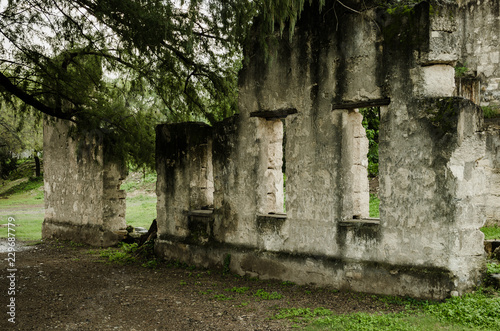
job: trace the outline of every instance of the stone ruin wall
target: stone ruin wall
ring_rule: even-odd
[[[459,65],[467,69],[463,77],[457,78],[457,93],[465,96],[481,106],[500,110],[500,2],[495,0],[486,1],[461,1],[462,9],[456,17],[456,23],[454,27],[461,36],[458,48],[461,52],[459,56]],[[483,205],[485,210],[487,220],[485,225],[500,225],[500,165],[498,161],[500,150],[498,149],[500,138],[500,121],[496,119],[485,120],[485,128],[484,132],[487,143],[487,160],[484,164],[487,178],[486,189],[487,195]]]
[[[478,283],[484,263],[483,236],[479,229],[484,223],[483,213],[491,214],[484,202],[495,196],[492,175],[497,170],[500,140],[496,130],[483,131],[481,110],[471,101],[496,105],[497,46],[486,37],[496,38],[493,33],[480,33],[487,22],[492,23],[498,8],[497,0],[487,10],[470,0],[465,6],[420,3],[410,14],[388,14],[386,10],[372,9],[362,15],[337,7],[335,14],[316,17],[317,9],[306,11],[298,24],[292,44],[279,43],[275,61],[266,63],[255,45],[248,45],[246,52],[255,56],[240,74],[240,114],[211,127],[196,122],[157,127],[157,207],[159,236],[155,248],[159,255],[205,266],[221,263],[230,253],[232,270],[240,274],[318,284],[359,291],[431,298],[440,298],[465,292]],[[105,246],[118,242],[116,231],[124,227],[125,194],[119,189],[124,168],[104,157],[102,144],[88,137],[77,142],[68,137],[69,124],[60,121],[44,127],[46,213],[42,237],[65,239]],[[368,219],[367,143],[358,107],[380,106],[380,220]],[[481,79],[456,80],[454,66],[465,59]],[[282,145],[286,129],[286,215],[283,206]],[[462,42],[474,30],[473,44]]]
[[[206,130],[201,143],[191,141],[191,132],[200,132],[194,123],[180,132],[175,126],[160,126],[157,131],[158,173],[175,174],[176,183],[158,187],[158,238],[155,249],[159,255],[202,265],[221,264],[227,254],[231,256],[230,268],[238,274],[290,280],[299,283],[314,283],[359,291],[431,298],[440,298],[465,292],[478,283],[484,266],[483,235],[479,229],[484,223],[483,209],[480,205],[484,199],[486,142],[482,129],[482,111],[471,101],[455,97],[455,65],[461,52],[455,49],[460,36],[447,12],[422,3],[412,13],[391,15],[383,10],[370,10],[361,15],[336,7],[336,15],[316,17],[317,9],[305,11],[297,26],[293,43],[280,43],[275,61],[266,64],[255,44],[247,47],[246,52],[253,58],[240,74],[240,114]],[[381,106],[380,154],[380,221],[366,218],[366,175],[364,154],[366,150],[357,107]],[[185,185],[177,185],[177,181],[196,183],[201,167],[184,165],[208,159],[197,154],[212,155],[214,191],[213,211],[191,201]],[[283,118],[286,130],[286,215],[279,212],[280,183],[278,145]],[[177,143],[187,140],[186,153],[171,153],[168,144],[172,136],[181,137]],[[177,210],[160,197],[168,193],[184,207]]]
[[[89,244],[95,246],[110,246],[115,244],[123,238],[114,232],[125,228],[125,191],[118,189],[125,176],[125,170],[120,162],[114,162],[104,156],[103,147],[98,138],[93,138],[89,136],[74,140],[69,133],[71,126],[69,122],[60,120],[44,121],[44,169],[45,215],[42,230],[42,238],[54,238]]]

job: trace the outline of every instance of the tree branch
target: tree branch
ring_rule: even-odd
[[[58,118],[62,119],[71,120],[71,113],[65,113],[60,109],[50,107],[44,104],[36,99],[31,95],[12,83],[9,78],[0,72],[0,86],[4,87],[6,91],[17,97],[22,101],[27,104],[48,115]]]

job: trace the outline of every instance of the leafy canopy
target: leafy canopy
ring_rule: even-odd
[[[262,13],[264,23],[259,31],[263,39],[274,33],[275,24],[283,33],[286,22],[290,22],[290,32],[304,6],[304,0],[39,0],[1,0],[0,11],[0,95],[6,104],[19,114],[37,111],[53,117],[74,122],[78,130],[96,132],[117,145],[114,149],[139,165],[152,163],[154,125],[159,121],[202,120],[213,123],[236,112],[237,96],[237,75],[241,62],[242,46],[255,16]],[[322,7],[325,0],[317,0]]]

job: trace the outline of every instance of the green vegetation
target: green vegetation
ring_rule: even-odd
[[[9,179],[4,181],[2,189],[0,192],[0,211],[1,223],[6,223],[6,218],[10,216],[15,217],[16,222],[19,226],[15,228],[16,232],[16,237],[23,240],[37,240],[41,239],[41,229],[44,217],[44,206],[43,177],[33,177],[31,178]],[[156,172],[148,173],[144,176],[131,174],[131,179],[125,181],[123,189],[132,194],[127,199],[126,221],[128,225],[144,227],[148,228],[156,217],[156,196],[147,192],[154,192],[156,177]],[[7,228],[0,228],[0,237],[7,237]],[[155,268],[154,262],[150,262],[146,267]],[[18,161],[21,165],[26,163],[26,161]],[[17,177],[17,173],[12,173],[12,176]]]
[[[500,239],[500,227],[497,225],[496,225],[489,227],[485,227],[481,228],[481,230],[484,234],[485,236],[485,240],[489,240]]]
[[[157,201],[156,196],[152,195],[139,195],[127,198],[126,203],[126,214],[125,216],[127,225],[131,225],[135,227],[142,227],[149,228],[152,222],[156,217],[156,205]]]
[[[22,181],[6,190],[0,194],[0,197],[3,197],[11,195],[16,194],[27,192],[37,189],[41,188],[43,185],[43,177],[31,177],[26,181],[27,180]],[[43,199],[43,191],[42,191],[37,194],[36,199],[38,200]]]
[[[378,165],[379,161],[378,148],[379,137],[380,117],[380,107],[371,107],[369,108],[364,108],[360,109],[360,113],[363,115],[363,119],[362,124],[365,129],[367,137],[369,141],[368,162],[368,173],[369,177],[374,177],[378,175]]]
[[[7,218],[11,216],[15,218],[16,227],[10,229],[11,233],[16,233],[16,239],[33,241],[32,240],[41,240],[41,229],[44,217],[44,213],[43,210],[32,214],[24,214],[19,216],[13,215],[5,215],[0,209],[0,214],[1,224],[7,224]],[[8,235],[8,229],[5,227],[0,227],[0,238],[6,238]],[[11,231],[15,230],[15,232]]]
[[[134,172],[130,173],[129,175],[120,188],[128,193],[133,192],[137,190],[143,190],[147,192],[154,192],[156,180],[157,180],[157,176],[156,172],[152,171],[143,174]]]
[[[220,301],[234,300],[233,299],[232,297],[227,297],[223,294],[218,294],[213,296],[213,299]]]
[[[261,289],[260,289],[253,295],[263,300],[278,300],[284,297],[280,294],[279,293],[275,292],[270,293],[265,291]]]
[[[370,194],[369,211],[369,213],[370,217],[374,218],[378,218],[380,217],[379,206],[380,205],[380,201],[376,194]]]
[[[492,274],[500,274],[500,264],[496,263],[487,263],[487,274],[491,275]]]
[[[396,298],[392,301],[403,306],[403,311],[399,313],[377,313],[373,314],[363,313],[336,315],[330,310],[323,308],[312,309],[308,308],[292,308],[282,309],[273,317],[277,319],[287,319],[299,326],[308,326],[307,329],[336,330],[428,330],[500,330],[500,298],[493,295],[488,295],[481,291],[475,293],[449,299],[442,303]]]
[[[133,253],[137,250],[138,246],[136,243],[132,244],[120,243],[119,248],[120,249],[110,248],[100,251],[100,256],[107,259],[110,262],[121,264],[128,264],[133,263],[137,260]]]
[[[11,234],[15,229],[16,238],[23,240],[41,240],[41,227],[44,219],[43,190],[43,177],[37,177],[39,178],[19,179],[4,182],[4,188],[0,194],[0,219],[2,224],[7,223],[7,217],[14,217],[16,226],[15,228],[11,228]],[[8,236],[8,229],[3,227],[0,230],[0,237],[4,238]]]
[[[122,184],[120,188],[127,192],[126,207],[126,212],[125,216],[127,225],[131,225],[134,227],[140,227],[149,228],[153,220],[156,219],[156,204],[157,202],[156,195],[154,195],[157,177],[156,172],[149,172],[143,173],[135,172],[131,172]]]
[[[469,69],[467,66],[466,62],[465,64],[461,65],[459,65],[455,66],[455,77],[464,77]]]
[[[227,291],[238,293],[241,294],[246,293],[249,289],[249,287],[234,287],[230,289],[229,288],[224,290]]]
[[[485,107],[482,107],[484,118],[495,118],[500,117],[500,108],[496,108],[488,106],[483,106]]]

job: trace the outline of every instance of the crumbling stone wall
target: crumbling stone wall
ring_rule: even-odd
[[[460,1],[460,11],[455,11],[453,6],[447,9],[452,23],[452,29],[460,38],[456,40],[461,46],[456,50],[460,52],[459,65],[466,70],[465,75],[479,78],[480,100],[480,106],[500,107],[500,45],[498,32],[500,31],[500,8],[499,1],[495,0],[487,0],[485,1],[473,0]]]
[[[297,25],[293,41],[283,40],[276,46],[277,57],[270,63],[265,61],[257,42],[249,43],[245,54],[252,59],[240,73],[239,115],[221,122],[211,129],[214,190],[213,212],[192,211],[189,201],[182,201],[183,209],[170,216],[158,206],[159,224],[156,251],[160,255],[202,265],[221,264],[230,255],[233,272],[266,278],[279,278],[301,283],[314,283],[360,291],[431,298],[442,298],[468,291],[479,282],[484,263],[483,236],[479,229],[485,223],[481,203],[484,199],[486,141],[482,132],[482,110],[469,100],[455,96],[455,65],[460,55],[456,42],[460,37],[448,10],[459,11],[459,6],[422,3],[409,10],[404,6],[394,11],[359,3],[360,14],[331,2],[321,15],[316,8],[307,8]],[[380,197],[380,219],[367,219],[366,144],[357,108],[379,105],[381,122],[379,147]],[[286,215],[273,212],[263,197],[280,196],[277,174],[265,175],[279,167],[269,160],[279,139],[281,118],[285,118],[286,135]],[[196,178],[202,169],[165,161],[186,178]],[[192,226],[175,238],[170,233],[176,218]],[[175,126],[162,126],[164,138],[176,133]],[[168,148],[161,148],[156,151],[165,160],[172,158]],[[175,191],[189,199],[184,193],[186,187],[176,186]],[[203,214],[205,221],[196,219]],[[160,160],[159,169],[165,166]]]
[[[116,244],[122,237],[115,232],[125,229],[125,192],[119,189],[121,182],[124,178],[126,170],[121,162],[115,161],[104,155],[102,143],[98,137],[87,136],[76,139],[70,134],[71,125],[67,120],[44,121],[44,166],[45,216],[42,231],[42,238],[54,238],[90,244],[96,246],[108,246]]]
[[[457,68],[462,68],[464,73],[461,77],[457,77],[457,95],[463,96],[473,101],[481,106],[496,109],[500,109],[500,45],[499,41],[500,21],[500,2],[495,0],[480,1],[470,0],[460,2],[460,11],[452,11],[453,6],[446,11],[450,13],[455,13],[455,23],[453,27],[453,32],[462,38],[455,38],[458,45],[459,57]],[[487,225],[500,224],[500,193],[499,189],[500,177],[500,168],[497,161],[499,151],[496,143],[500,128],[496,120],[488,120],[485,129],[486,149],[486,159],[483,163],[487,178],[485,199],[482,204],[486,212]]]
[[[486,198],[484,202],[484,205],[486,217],[486,225],[491,226],[495,225],[500,226],[500,119],[492,119],[487,121],[485,133],[486,145],[486,157],[483,163],[488,180],[486,184]]]

